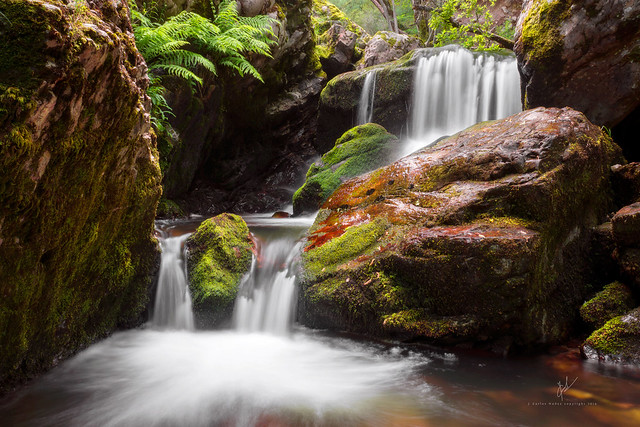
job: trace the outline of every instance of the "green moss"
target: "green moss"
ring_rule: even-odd
[[[247,225],[241,217],[231,214],[222,214],[206,220],[201,224],[193,235],[189,237],[186,243],[189,253],[187,265],[191,291],[195,313],[200,319],[201,326],[212,326],[229,314],[237,293],[241,279],[248,271],[251,264],[253,245]]]
[[[166,218],[171,218],[184,217],[185,214],[181,207],[174,201],[162,197],[159,202],[156,214],[158,218],[159,217]]]
[[[601,328],[606,322],[614,317],[624,314],[633,308],[634,304],[633,298],[630,289],[620,282],[614,282],[607,285],[591,299],[583,304],[579,311],[582,318],[588,325],[594,329]]]
[[[345,179],[357,176],[386,164],[389,160],[398,139],[377,124],[365,124],[351,129],[344,133],[336,142],[334,148],[322,156],[321,161],[312,165],[307,173],[305,183],[294,193],[293,200],[294,213],[298,214],[304,211],[316,211]]]
[[[634,356],[629,353],[628,340],[633,337],[637,340],[640,335],[640,327],[636,324],[631,324],[622,320],[627,316],[619,316],[610,320],[603,326],[599,329],[593,332],[586,341],[586,344],[598,351],[605,354],[615,356]]]
[[[523,46],[523,50],[527,53],[527,59],[532,63],[534,67],[554,67],[559,65],[559,56],[563,48],[563,37],[559,32],[560,24],[570,13],[571,2],[560,0],[536,0],[524,20],[522,25],[521,42]],[[525,109],[530,108],[526,103],[526,95],[525,98]]]
[[[378,218],[374,220],[361,225],[350,226],[341,236],[332,239],[323,245],[310,250],[303,255],[303,259],[305,264],[305,274],[311,279],[326,276],[335,271],[340,265],[358,257],[374,251],[376,243],[383,235],[389,224],[386,219]]]

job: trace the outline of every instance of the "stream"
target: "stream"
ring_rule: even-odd
[[[372,341],[352,336],[304,328],[293,321],[296,301],[293,270],[300,248],[299,242],[312,219],[272,219],[267,214],[244,217],[260,244],[260,263],[255,262],[250,275],[244,279],[234,313],[233,329],[209,331],[193,330],[191,313],[184,312],[188,298],[181,244],[198,223],[161,222],[164,282],[174,291],[159,288],[152,320],[139,329],[117,333],[79,353],[8,398],[0,406],[0,424],[11,426],[363,426],[636,425],[640,424],[640,371],[630,368],[609,366],[581,360],[576,349],[558,347],[543,355],[509,359],[461,350],[447,350],[394,342]]]

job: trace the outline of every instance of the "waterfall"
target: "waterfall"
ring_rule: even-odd
[[[403,154],[407,154],[432,143],[444,136],[453,134],[481,121],[503,118],[520,111],[520,96],[519,77],[515,57],[488,53],[474,54],[458,46],[451,46],[446,48],[428,50],[428,55],[420,58],[415,76],[410,125],[410,137]]]
[[[371,70],[366,74],[359,102],[357,116],[357,126],[371,122],[373,113],[373,108],[375,96],[376,76],[376,70]]]
[[[194,326],[191,299],[188,287],[188,282],[184,262],[183,244],[190,234],[184,234],[177,237],[161,237],[160,242],[162,251],[160,271],[155,301],[153,317],[151,323],[157,327],[166,328],[193,330]]]
[[[283,335],[288,332],[293,319],[295,296],[295,276],[293,272],[293,262],[300,249],[300,243],[293,237],[285,237],[267,241],[260,245],[258,259],[254,259],[250,272],[245,277],[241,283],[234,310],[234,323],[237,330],[248,332],[269,332],[275,334]]]

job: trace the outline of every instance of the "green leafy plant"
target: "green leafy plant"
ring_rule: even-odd
[[[262,77],[247,57],[252,54],[258,54],[270,57],[270,45],[276,42],[272,26],[273,20],[266,16],[245,17],[239,16],[235,0],[223,0],[216,9],[211,1],[211,5],[215,19],[211,20],[195,13],[183,11],[161,23],[154,22],[130,0],[132,23],[137,47],[147,63],[150,82],[148,93],[152,101],[152,121],[157,130],[163,132],[169,116],[172,112],[164,96],[165,90],[163,79],[169,75],[188,81],[193,90],[203,83],[203,75],[218,75],[218,67],[224,67],[242,76],[249,75],[261,81]]]
[[[433,46],[442,46],[454,43],[459,44],[469,49],[480,50],[498,50],[502,48],[513,49],[513,41],[493,32],[494,24],[493,17],[489,11],[487,5],[478,4],[478,0],[446,0],[433,8],[428,8],[430,15],[428,23],[434,35]],[[511,30],[510,24],[502,27],[501,32],[508,35]],[[495,5],[495,0],[488,0],[491,6]]]

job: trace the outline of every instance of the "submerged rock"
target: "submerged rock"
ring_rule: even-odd
[[[515,50],[522,79],[522,96],[524,109],[540,106],[555,107],[569,106],[584,113],[590,121],[598,125],[614,126],[640,106],[640,3],[621,0],[597,0],[586,2],[568,1],[526,0],[517,25]]]
[[[316,212],[336,188],[344,181],[389,163],[397,148],[398,139],[379,125],[370,123],[356,127],[348,131],[336,141],[334,148],[322,156],[321,160],[315,163],[309,168],[304,185],[297,190],[293,197],[293,211],[296,216],[302,213]]]
[[[145,63],[135,48],[126,2],[105,0],[82,2],[19,0],[5,0],[0,3],[0,44],[4,47],[0,65],[0,333],[0,388],[45,369],[120,326],[131,326],[141,322],[152,272],[158,260],[157,242],[153,237],[153,220],[161,190],[158,157],[148,115],[150,101],[145,92],[148,82]]]
[[[427,340],[436,343],[474,343],[499,340],[524,347],[555,342],[565,338],[588,291],[584,276],[591,230],[610,209],[609,188],[610,166],[621,160],[619,148],[600,129],[575,110],[537,108],[498,121],[479,124],[389,165],[342,184],[323,205],[310,232],[303,257],[299,313],[300,321],[311,326]]]
[[[241,280],[251,267],[252,257],[254,246],[248,227],[242,218],[236,215],[225,213],[204,221],[193,234],[186,240],[186,246],[188,250],[187,263],[187,269],[196,325],[200,328],[209,328],[217,326],[230,319],[234,303]]]
[[[640,307],[631,311],[624,315],[616,317],[607,322],[604,326],[592,333],[585,342],[582,349],[583,354],[586,358],[611,362],[640,365]]]
[[[619,282],[614,282],[607,285],[591,299],[583,304],[580,310],[580,314],[584,322],[593,329],[599,329],[608,321],[614,317],[619,316],[631,310],[634,306],[634,300],[630,289],[625,285]]]

